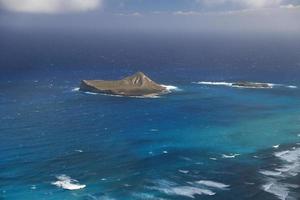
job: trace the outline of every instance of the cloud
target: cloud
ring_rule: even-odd
[[[196,0],[196,2],[201,4],[204,6],[213,8],[214,7],[219,7],[221,6],[227,8],[225,7],[229,7],[237,9],[251,9],[270,8],[278,8],[280,7],[290,5],[288,6],[292,6],[294,5],[288,2],[292,0]]]
[[[98,8],[102,5],[102,0],[0,0],[0,8],[3,9],[14,12],[35,13],[44,13],[51,14],[55,13],[76,12],[82,12],[87,11],[94,10]]]
[[[140,13],[138,12],[135,12],[131,13],[121,13],[115,14],[119,16],[136,17],[139,17],[144,16]]]

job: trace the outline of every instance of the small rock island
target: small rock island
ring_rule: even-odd
[[[238,82],[232,83],[232,87],[236,87],[249,88],[272,88],[273,86],[271,84],[265,83],[252,82],[246,81],[242,81]]]
[[[113,95],[130,96],[154,96],[166,93],[168,92],[167,88],[153,81],[142,72],[138,72],[133,75],[120,80],[82,80],[80,87],[80,91],[109,94]]]

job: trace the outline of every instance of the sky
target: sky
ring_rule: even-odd
[[[156,32],[208,32],[225,33],[229,32],[248,33],[300,33],[300,0],[0,0],[0,28],[5,29],[50,29],[80,31],[111,31],[120,32],[133,31]]]

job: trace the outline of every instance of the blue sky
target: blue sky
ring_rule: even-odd
[[[217,32],[228,31],[249,32],[292,32],[300,33],[300,0],[0,0],[0,27],[18,26],[23,28],[28,27],[71,28],[101,30],[108,29],[120,31],[126,30],[163,31],[212,31]]]

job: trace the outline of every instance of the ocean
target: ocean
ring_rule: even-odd
[[[294,39],[277,37],[271,38],[240,38],[225,36],[195,36],[187,38],[182,35],[172,37],[144,35],[136,37],[128,35],[105,35],[85,37],[78,35],[71,37],[58,34],[50,37],[46,35],[38,37],[33,33],[5,33],[1,38],[1,50],[0,104],[0,200],[136,200],[141,199],[152,200],[182,200],[186,199],[239,200],[253,199],[260,200],[298,200],[300,196],[300,46]],[[171,93],[155,98],[141,98],[119,97],[85,93],[77,90],[82,79],[118,79],[132,74],[141,70],[152,79],[161,84],[174,86]],[[273,86],[267,89],[241,88],[232,87],[231,83],[242,80],[269,83]]]

